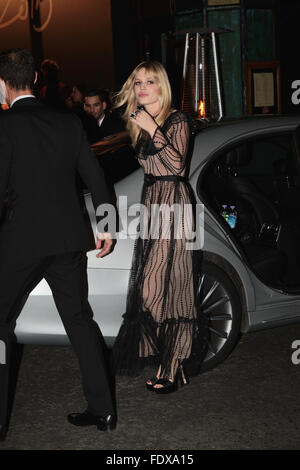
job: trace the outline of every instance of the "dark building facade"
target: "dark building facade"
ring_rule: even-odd
[[[180,106],[182,83],[184,36],[175,35],[180,31],[187,31],[193,28],[223,28],[228,32],[217,35],[225,116],[234,117],[249,114],[300,113],[300,67],[297,55],[297,48],[299,32],[300,0],[84,0],[3,0],[0,4],[0,38],[2,50],[13,47],[25,47],[33,52],[38,66],[44,58],[55,59],[61,67],[61,79],[69,84],[85,82],[90,85],[118,90],[136,65],[142,60],[149,58],[161,61],[167,67],[175,99],[175,105]]]
[[[111,0],[115,66],[116,88],[120,86],[137,63],[147,58],[151,58],[163,62],[168,71],[177,103],[180,103],[180,93],[182,82],[183,38],[176,36],[176,32],[193,28],[224,28],[228,32],[217,35],[224,101],[225,116],[234,117],[249,114],[299,113],[297,82],[300,78],[300,69],[297,57],[298,20],[300,12],[300,2],[292,0],[154,0],[147,2],[140,0],[126,0],[121,2]]]

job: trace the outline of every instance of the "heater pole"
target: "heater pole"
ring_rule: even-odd
[[[194,108],[195,113],[198,113],[199,95],[199,33],[196,33],[196,39],[195,58],[195,110]]]
[[[183,74],[183,84],[184,84],[186,79],[187,61],[189,45],[189,33],[186,33],[185,40],[185,48],[184,55]],[[182,88],[182,98],[181,109],[183,109],[184,103],[184,85]]]
[[[219,75],[218,62],[217,58],[216,41],[215,34],[216,33],[212,32],[212,36],[213,54],[214,59],[215,67],[216,84],[218,99],[219,111],[219,115],[218,122],[223,116],[223,110],[221,97],[221,93]]]

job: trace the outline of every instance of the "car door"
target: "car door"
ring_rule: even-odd
[[[300,188],[299,167],[295,145],[295,140],[293,132],[283,132],[279,134],[268,134],[252,140],[244,144],[247,148],[249,154],[249,158],[246,164],[242,163],[238,165],[238,172],[240,177],[248,178],[261,192],[275,204],[279,206],[280,213],[295,212],[300,209],[300,205],[299,192]],[[288,207],[290,203],[294,207]],[[293,199],[293,196],[298,196]]]

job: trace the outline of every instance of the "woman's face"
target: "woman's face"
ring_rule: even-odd
[[[137,72],[134,81],[134,90],[136,99],[139,105],[147,106],[148,105],[159,104],[160,89],[159,85],[155,82],[154,78],[151,72],[147,71],[144,67]]]

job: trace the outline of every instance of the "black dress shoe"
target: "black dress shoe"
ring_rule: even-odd
[[[116,427],[116,416],[110,414],[106,416],[96,416],[91,413],[87,410],[82,413],[72,413],[67,416],[68,421],[72,424],[76,426],[84,426],[97,425],[98,430],[105,431],[113,431]]]
[[[4,425],[0,425],[0,441],[4,441],[6,437],[7,431],[7,427]]]

